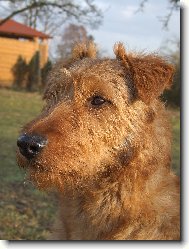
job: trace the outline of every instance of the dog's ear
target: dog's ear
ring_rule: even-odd
[[[77,43],[74,47],[72,51],[72,59],[75,60],[86,58],[96,58],[97,50],[95,43],[92,41],[90,41],[86,43]]]
[[[126,71],[126,73],[130,74],[137,97],[141,99],[144,102],[148,104],[154,99],[158,97],[163,93],[164,89],[169,89],[173,80],[174,68],[171,64],[167,63],[164,59],[158,56],[153,54],[147,55],[143,55],[127,54],[124,47],[122,43],[117,43],[114,47],[114,52],[118,60],[121,61]]]

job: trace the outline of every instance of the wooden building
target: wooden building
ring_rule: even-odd
[[[23,24],[17,22],[13,20],[9,20],[1,25],[0,26],[0,86],[6,86],[8,87],[12,85],[13,81],[12,68],[15,64],[19,56],[22,56],[28,63],[36,52],[39,51],[40,57],[40,66],[42,67],[47,62],[48,56],[48,39],[51,38],[49,35],[45,34]]]

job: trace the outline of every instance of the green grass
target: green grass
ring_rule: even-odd
[[[47,238],[50,230],[50,226],[53,222],[55,207],[51,204],[55,202],[54,198],[50,195],[41,192],[29,185],[24,185],[24,172],[17,166],[15,157],[16,145],[16,141],[20,130],[23,124],[35,117],[40,111],[42,107],[42,103],[40,95],[33,93],[28,93],[12,91],[13,90],[0,89],[0,225],[0,239],[9,240],[42,240]],[[171,110],[171,119],[173,126],[173,161],[172,166],[176,173],[179,174],[180,166],[180,124],[179,119],[180,117],[179,110]]]
[[[52,203],[52,197],[40,192],[29,185],[25,186],[24,183],[24,172],[17,166],[15,157],[16,145],[16,141],[20,130],[23,124],[30,120],[40,112],[42,105],[41,97],[37,94],[12,91],[10,90],[0,89],[0,225],[0,239],[11,240],[42,240],[46,238],[49,232],[50,225],[52,222],[54,210]]]

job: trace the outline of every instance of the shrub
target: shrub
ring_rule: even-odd
[[[180,97],[181,93],[180,92],[180,64],[175,65],[175,67],[176,70],[173,82],[173,84],[170,90],[166,90],[164,93],[162,97],[163,101],[167,103],[169,106],[176,107],[180,107],[181,98]]]
[[[26,86],[26,90],[31,91],[35,91],[39,89],[41,81],[41,77],[40,60],[40,55],[38,50],[31,59],[28,66],[28,77]]]
[[[25,59],[20,56],[19,56],[15,65],[13,66],[12,71],[14,78],[13,84],[13,88],[17,89],[21,89],[25,88],[27,79],[28,67],[28,66]]]
[[[43,90],[46,84],[46,81],[48,73],[52,68],[52,63],[49,59],[44,66],[41,71],[41,87]]]

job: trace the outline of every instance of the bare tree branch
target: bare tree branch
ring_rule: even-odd
[[[14,9],[16,10],[14,10],[3,19],[0,20],[0,25],[1,25],[10,19],[17,15],[25,14],[25,19],[30,17],[30,21],[29,22],[31,26],[36,27],[37,19],[40,19],[40,16],[45,14],[49,12],[53,14],[54,13],[56,13],[59,17],[64,19],[65,15],[67,19],[73,18],[78,21],[81,22],[85,22],[92,25],[99,25],[101,21],[102,17],[102,12],[94,5],[92,0],[83,0],[85,1],[79,3],[73,0],[56,0],[52,1],[38,0],[28,0],[24,1],[16,0],[8,0],[7,3],[11,4]]]
[[[162,17],[158,17],[159,19],[163,24],[163,29],[168,30],[169,21],[170,21],[172,15],[174,10],[175,10],[175,7],[172,5],[169,10],[169,12],[166,16]]]
[[[168,29],[169,22],[171,18],[173,13],[175,10],[179,10],[179,5],[180,1],[178,0],[168,0],[169,4],[170,4],[169,11],[167,15],[163,17],[158,17],[161,22],[163,23],[163,27],[164,29]],[[136,13],[141,12],[143,12],[146,4],[149,0],[142,0],[140,4],[138,9],[134,12]]]
[[[144,11],[145,5],[146,4],[148,0],[142,0],[142,1],[139,6],[139,7],[135,12],[135,13],[142,12]]]
[[[36,8],[36,6],[34,5],[29,5],[31,6],[27,6],[19,10],[14,11],[9,15],[5,18],[0,20],[0,25],[1,25],[6,22],[6,21],[10,19],[16,15],[17,15],[27,10],[34,8]]]

